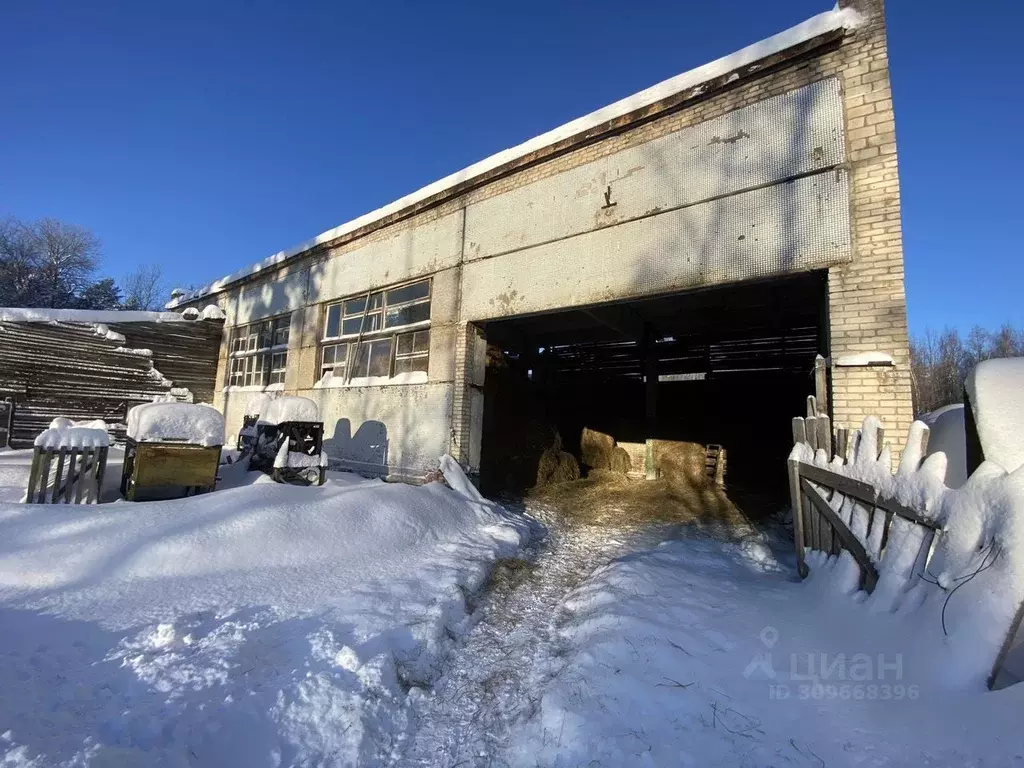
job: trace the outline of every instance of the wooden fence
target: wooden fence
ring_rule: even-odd
[[[877,567],[885,553],[894,520],[917,529],[920,543],[909,579],[920,579],[926,573],[941,527],[920,511],[883,495],[872,485],[820,466],[795,459],[789,459],[789,476],[798,569],[801,577],[806,577],[809,571],[805,555],[809,548],[832,556],[848,551],[860,568],[862,589],[870,593],[875,589],[879,578]],[[817,405],[814,396],[808,399],[808,417],[793,419],[793,440],[825,452],[831,464],[837,459],[843,463],[865,449],[862,437],[859,448],[850,444],[850,434],[844,429],[832,430],[828,417],[817,414]],[[987,681],[989,688],[999,688],[1024,680],[1024,628],[1024,603],[1017,608],[993,663]],[[922,457],[925,453],[928,431],[911,432],[911,439],[921,439],[920,445],[908,445],[907,449]],[[866,515],[866,528],[857,536],[847,521],[864,520]],[[877,449],[881,450],[884,433],[880,427],[877,431]]]
[[[67,447],[57,448],[35,447],[25,499],[26,503],[98,503],[105,473],[108,453],[108,446],[72,448]]]
[[[802,578],[809,572],[804,558],[806,549],[817,550],[830,555],[849,552],[861,569],[861,587],[870,594],[878,582],[877,564],[885,552],[893,522],[896,518],[921,529],[921,544],[912,572],[921,573],[926,568],[939,526],[922,513],[880,493],[873,485],[818,466],[792,459],[789,463],[789,481],[794,520],[794,538],[799,572]],[[834,435],[828,416],[818,415],[814,396],[808,399],[808,417],[793,419],[794,443],[806,443],[813,450],[824,450],[831,463],[837,456],[844,464],[852,454],[848,430],[839,428]],[[858,538],[844,518],[852,520],[861,511],[867,516],[866,534]],[[879,427],[876,446],[881,449],[885,432]],[[921,438],[920,453],[924,454],[928,432],[924,431]],[[845,510],[849,513],[842,516],[837,510]]]

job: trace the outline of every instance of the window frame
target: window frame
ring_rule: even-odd
[[[430,315],[433,296],[433,277],[427,277],[369,290],[324,303],[321,315],[321,329],[318,352],[319,372],[318,381],[324,381],[329,372],[332,378],[344,378],[346,382],[369,379],[393,379],[406,373],[428,372],[430,340]],[[426,306],[426,319],[389,326],[387,322],[388,314],[417,306]],[[344,333],[345,318],[362,317],[364,312],[367,317],[377,315],[381,318],[377,329]],[[374,362],[373,347],[379,347],[385,343],[389,344],[387,373],[371,373]],[[419,284],[425,284],[425,294],[401,301],[388,302],[389,295]],[[362,308],[346,314],[346,305],[359,301]],[[406,336],[410,337],[408,352],[398,352]],[[343,350],[344,361],[337,362],[338,350]],[[330,335],[329,330],[332,324],[336,327],[337,335]],[[379,305],[374,306],[375,296],[380,296]],[[407,367],[405,371],[396,371],[397,366]],[[328,363],[328,355],[334,358]],[[332,322],[332,311],[336,314]]]
[[[286,377],[289,347],[291,315],[288,313],[258,320],[232,328],[229,343],[226,387],[265,388],[272,385],[283,385]]]
[[[415,327],[428,327],[430,322],[430,311],[433,295],[432,277],[427,277],[362,292],[325,303],[323,311],[320,344],[349,341],[354,339],[393,335]],[[381,295],[380,307],[371,306],[365,311],[366,317],[377,316],[381,318],[378,328],[365,329],[346,333],[344,329],[345,320],[363,316],[364,309],[346,313],[346,304],[362,300],[369,301],[376,295]],[[386,321],[389,310],[400,310],[419,305],[427,306],[427,317],[421,320],[389,326]],[[426,296],[388,304],[388,295],[402,289],[408,288],[421,283],[426,284]],[[337,320],[337,335],[327,334],[331,324],[331,310],[335,307],[339,308]]]

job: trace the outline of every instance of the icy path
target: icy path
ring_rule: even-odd
[[[548,529],[534,550],[523,556],[532,563],[525,568],[519,562],[499,564],[499,575],[477,608],[479,622],[448,658],[442,675],[431,692],[413,691],[412,698],[413,736],[396,761],[396,765],[463,766],[506,765],[502,752],[508,744],[511,728],[536,714],[541,690],[564,665],[569,648],[558,629],[565,599],[601,566],[632,549],[650,545],[653,539],[631,530],[594,526],[568,526],[547,507],[531,505],[525,510]]]

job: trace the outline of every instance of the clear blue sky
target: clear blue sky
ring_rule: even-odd
[[[139,263],[159,263],[175,284],[204,283],[315,235],[484,157],[706,61],[773,34],[829,7],[829,0],[731,0],[727,3],[653,2],[406,2],[237,3],[9,2],[0,4],[0,215],[59,217],[93,229],[104,240],[104,271],[119,278]],[[1018,228],[1021,204],[1015,183],[1024,172],[1018,134],[1024,109],[1017,56],[1024,3],[889,0],[890,50],[898,133],[911,328],[1024,323],[1024,262]]]

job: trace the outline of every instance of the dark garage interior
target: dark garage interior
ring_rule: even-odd
[[[722,445],[728,453],[728,488],[755,491],[784,501],[787,491],[784,461],[791,447],[791,418],[804,413],[806,396],[813,393],[815,355],[828,356],[826,273],[814,272],[791,277],[488,322],[484,328],[488,343],[480,481],[486,493],[518,493],[533,486],[539,456],[556,429],[566,451],[580,457],[580,435],[585,426],[612,435],[618,442],[642,442],[650,438]]]

